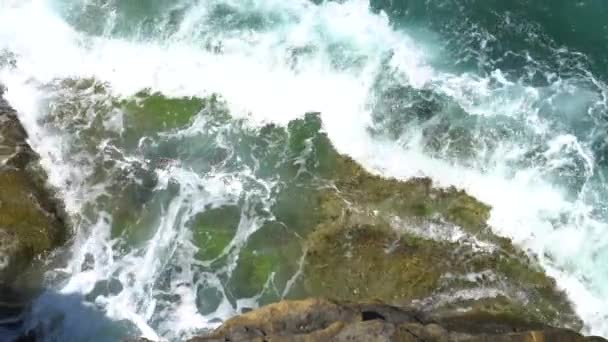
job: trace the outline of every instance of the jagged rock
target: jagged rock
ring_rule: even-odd
[[[502,321],[502,318],[490,315],[470,315],[465,313],[455,317],[435,317],[423,311],[399,308],[378,303],[360,304],[340,303],[319,299],[309,299],[300,301],[284,301],[263,307],[226,321],[220,328],[206,336],[192,338],[190,342],[259,341],[281,342],[294,341],[345,341],[358,341],[447,342],[452,341],[482,342],[497,341],[514,342],[555,341],[560,342],[607,341],[598,337],[585,337],[573,331],[553,328],[545,325],[528,323],[524,321]]]
[[[27,135],[15,112],[1,96],[0,90],[0,286],[10,286],[32,263],[35,259],[47,253],[64,241],[67,233],[65,218],[62,207],[46,185],[46,175],[37,162],[38,158],[27,143]],[[0,295],[0,301],[4,300],[5,290]]]

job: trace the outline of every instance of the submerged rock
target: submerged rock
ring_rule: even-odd
[[[190,342],[235,341],[423,341],[429,342],[436,341],[507,341],[511,342],[554,341],[572,342],[585,341],[607,341],[598,337],[585,337],[571,330],[556,329],[546,325],[529,323],[521,320],[506,320],[502,317],[490,314],[476,314],[464,313],[457,316],[437,317],[422,310],[395,307],[379,303],[341,303],[318,299],[310,299],[299,301],[284,301],[264,307],[230,319],[214,332],[206,336],[194,337]]]
[[[156,181],[151,172],[157,167],[167,168],[154,160],[177,159],[202,175],[220,164],[238,170],[245,163],[259,179],[271,179],[279,185],[268,193],[272,206],[245,206],[243,199],[215,207],[206,207],[185,222],[198,249],[195,255],[204,271],[216,273],[231,304],[242,298],[253,298],[260,304],[291,298],[324,297],[333,300],[363,302],[378,300],[389,305],[413,307],[435,320],[451,317],[476,317],[467,333],[491,316],[493,324],[510,327],[517,322],[543,328],[547,325],[580,329],[581,324],[567,299],[531,257],[515,248],[510,240],[496,236],[487,224],[491,208],[456,188],[439,189],[427,177],[405,181],[381,178],[365,170],[350,158],[340,155],[323,132],[320,117],[314,113],[292,122],[286,128],[272,125],[256,130],[235,124],[215,97],[204,100],[188,98],[172,99],[144,91],[126,101],[104,96],[74,112],[82,114],[66,124],[59,118],[75,116],[70,100],[61,105],[54,124],[71,132],[86,132],[83,147],[95,151],[106,136],[122,151],[143,153],[145,159],[139,167],[128,167],[130,174],[116,173],[116,162],[126,159],[120,155],[105,159],[99,179],[110,179],[111,195],[99,202],[113,214],[113,236],[122,236],[134,241],[145,241],[151,232],[147,228],[161,210],[161,201],[150,201]],[[213,312],[220,302],[216,289],[200,287],[197,292],[201,312]],[[260,219],[260,227],[243,241],[236,237],[248,214]],[[103,86],[84,82],[74,85],[87,90],[82,94],[76,93],[77,103],[89,92],[103,92]],[[393,330],[398,329],[364,322],[364,327]],[[335,328],[336,332],[349,331],[356,336],[360,330],[354,326],[345,330]],[[309,332],[323,335],[328,325]],[[167,199],[172,198],[172,186],[165,193]],[[95,113],[95,120],[90,120],[87,113]],[[215,146],[219,137],[225,144]],[[274,318],[266,317],[270,325]],[[90,122],[113,123],[105,125]]]
[[[583,326],[565,295],[556,288],[555,281],[546,275],[533,258],[514,247],[510,240],[495,235],[487,223],[491,208],[460,190],[453,188],[437,188],[429,178],[422,178],[403,181],[379,177],[365,170],[351,159],[338,153],[322,131],[319,115],[309,114],[305,118],[291,122],[287,128],[288,134],[278,134],[283,128],[271,126],[261,130],[260,134],[277,139],[289,148],[288,160],[298,161],[277,170],[287,180],[277,196],[273,211],[276,221],[261,227],[242,249],[227,287],[236,298],[249,298],[259,295],[259,303],[266,304],[285,298],[298,299],[311,297],[321,297],[342,301],[361,301],[378,300],[393,305],[411,305],[448,315],[464,311],[481,314],[496,314],[578,330]],[[210,211],[194,224],[196,243],[202,246],[201,260],[210,260],[225,252],[236,231],[240,215],[236,208],[229,210]]]
[[[404,181],[379,177],[365,170],[353,160],[338,153],[322,130],[319,115],[309,114],[305,118],[291,122],[287,129],[290,152],[300,157],[306,150],[306,158],[292,158],[299,163],[282,172],[297,181],[287,184],[278,195],[273,210],[277,223],[295,236],[277,244],[274,240],[277,235],[264,227],[256,234],[262,241],[253,254],[244,253],[240,260],[237,275],[257,275],[236,278],[247,286],[239,286],[234,293],[238,296],[250,297],[262,290],[273,273],[280,278],[296,274],[298,280],[274,299],[264,297],[263,305],[284,298],[298,299],[317,296],[338,300],[358,301],[377,300],[394,305],[413,304],[447,314],[462,311],[501,314],[578,330],[583,326],[564,293],[557,289],[555,281],[545,274],[534,258],[517,249],[510,240],[495,235],[487,223],[491,208],[460,190],[453,188],[437,188],[429,178],[421,178]],[[211,240],[223,241],[215,251],[215,255],[226,246],[231,236],[228,229],[222,229],[228,236]],[[302,261],[297,250],[300,243],[304,252]],[[275,126],[267,130],[279,130]]]
[[[26,142],[27,134],[19,122],[15,111],[0,96],[0,287],[11,286],[21,274],[32,265],[33,261],[47,253],[65,241],[67,232],[65,218],[62,207],[45,184],[46,178],[45,174],[37,162],[37,156]],[[0,301],[6,300],[3,295],[8,292],[3,291],[0,295]]]

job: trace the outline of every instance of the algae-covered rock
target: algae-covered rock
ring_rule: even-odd
[[[159,93],[151,93],[148,89],[138,93],[131,98],[120,101],[120,105],[125,115],[124,119],[125,129],[125,139],[128,144],[135,144],[141,136],[155,134],[159,132],[171,130],[185,126],[190,123],[197,114],[202,110],[210,106],[213,107],[217,101],[214,96],[202,99],[190,97],[178,98],[168,98]]]
[[[299,241],[285,227],[275,223],[270,223],[263,226],[249,238],[247,245],[243,247],[239,254],[237,265],[232,274],[228,286],[232,293],[241,297],[249,298],[258,295],[260,303],[270,303],[282,298],[282,293],[297,270],[302,253]]]
[[[399,305],[406,303],[433,308],[445,315],[466,311],[517,317],[530,322],[540,322],[579,329],[581,325],[565,295],[557,290],[555,284],[530,257],[515,248],[509,240],[494,235],[487,223],[491,208],[459,189],[434,187],[430,179],[422,178],[405,181],[383,178],[369,173],[350,158],[338,154],[322,131],[319,115],[308,114],[305,118],[291,122],[287,128],[268,126],[259,131],[277,154],[281,153],[277,146],[288,146],[283,155],[286,164],[276,163],[275,171],[281,175],[282,184],[276,193],[272,213],[275,221],[268,223],[248,238],[238,253],[236,264],[227,281],[228,292],[236,298],[249,298],[274,291],[274,295],[262,301],[311,296],[321,296],[339,300],[376,300]],[[200,260],[210,260],[221,254],[236,236],[239,215],[224,208],[210,211],[200,217],[193,230]],[[290,276],[297,276],[297,282],[286,285]],[[302,249],[304,253],[303,268],[299,265]]]
[[[236,206],[221,206],[223,207],[207,209],[204,213],[197,214],[192,223],[195,245],[200,246],[197,257],[202,260],[211,260],[220,256],[229,245],[235,236],[241,216],[240,208]]]
[[[431,305],[446,312],[466,310],[523,317],[527,320],[580,329],[581,325],[565,295],[556,289],[554,280],[545,275],[539,267],[523,253],[516,250],[509,240],[493,235],[486,223],[490,208],[457,189],[435,189],[429,179],[413,179],[405,182],[373,176],[347,157],[339,156],[331,180],[336,187],[320,190],[318,212],[319,222],[308,238],[303,280],[310,294],[341,300],[380,300],[387,303],[400,304],[416,301],[421,305]]]
[[[367,210],[377,210],[389,215],[405,218],[417,218],[421,220],[433,219],[439,216],[473,234],[481,234],[489,238],[496,238],[488,229],[487,222],[491,208],[485,204],[468,195],[464,191],[453,188],[442,189],[433,187],[432,181],[427,178],[422,178],[405,181],[384,178],[370,174],[350,158],[338,155],[332,179],[344,199],[359,205]]]
[[[246,155],[253,153],[260,162],[254,172],[261,177],[277,177],[279,186],[273,192],[272,218],[250,236],[243,237],[240,205],[207,209],[190,222],[195,245],[199,248],[197,258],[214,272],[218,272],[230,299],[255,298],[260,304],[287,298],[319,296],[340,300],[379,300],[391,304],[431,308],[445,317],[463,312],[498,315],[504,318],[543,323],[579,329],[581,324],[564,295],[556,289],[555,284],[530,257],[515,248],[509,240],[494,235],[487,223],[491,208],[460,190],[453,188],[436,188],[430,179],[422,178],[403,181],[379,177],[368,172],[351,159],[337,153],[322,130],[322,124],[318,115],[308,114],[304,118],[292,121],[286,128],[269,125],[261,129],[255,137],[246,135],[242,161],[247,162]],[[227,260],[229,267],[220,266]]]
[[[61,207],[44,183],[45,177],[44,173],[37,164],[37,156],[26,143],[27,134],[19,122],[14,110],[0,97],[0,284],[10,285],[20,273],[27,269],[34,259],[47,253],[64,241],[67,233]]]
[[[556,289],[555,284],[530,257],[515,248],[509,240],[495,235],[487,223],[491,208],[459,189],[434,187],[430,179],[422,178],[403,181],[379,177],[368,172],[351,159],[338,154],[322,131],[319,115],[309,114],[304,119],[293,121],[287,128],[287,137],[278,134],[295,157],[294,169],[284,174],[294,178],[277,193],[273,213],[279,222],[302,238],[305,257],[299,280],[305,291],[288,293],[289,298],[300,298],[307,295],[320,296],[341,300],[380,300],[393,304],[414,303],[433,307],[446,314],[464,310],[521,317],[528,321],[538,321],[578,329],[581,325],[565,295]],[[265,251],[258,255],[244,253],[236,273],[247,284],[255,284],[255,290],[243,291],[250,295],[260,290],[262,279],[281,261],[292,263],[297,254],[287,255],[279,248],[260,248]],[[265,135],[280,128],[267,127]],[[288,248],[298,249],[298,240]],[[260,246],[269,244],[267,238]]]
[[[341,226],[334,225],[320,226],[318,231],[309,238],[309,247],[307,251],[307,262],[305,270],[305,282],[312,293],[343,300],[370,299],[381,299],[389,302],[406,301],[417,298],[423,298],[433,292],[439,285],[440,276],[452,266],[443,261],[450,257],[450,245],[434,246],[419,238],[401,239],[388,225],[380,226],[367,223],[346,223],[346,230]]]
[[[600,341],[607,341],[598,337],[585,337],[571,330],[556,329],[546,325],[514,321],[506,322],[499,317],[490,315],[462,314],[457,318],[452,317],[440,318],[429,316],[427,311],[408,308],[401,308],[379,303],[358,303],[338,302],[316,299],[309,299],[300,301],[284,301],[261,308],[230,319],[209,335],[192,338],[190,342],[215,341],[341,341],[355,341],[446,342],[454,341],[467,342],[503,341],[508,342],[557,341],[567,342]]]

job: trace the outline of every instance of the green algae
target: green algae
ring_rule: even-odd
[[[306,284],[311,293],[339,300],[354,301],[364,299],[388,302],[405,302],[428,295],[435,288],[445,267],[441,260],[446,257],[443,249],[432,249],[427,245],[420,243],[420,239],[413,237],[406,239],[401,238],[387,225],[360,224],[356,223],[344,225],[344,221],[319,227],[308,239],[307,262],[304,275]]]
[[[0,146],[5,147],[0,149],[0,284],[11,284],[31,267],[36,258],[43,256],[64,241],[68,232],[62,209],[54,199],[50,189],[46,187],[46,175],[37,164],[37,157],[25,142],[27,136],[16,115],[0,97]]]
[[[333,171],[338,154],[331,144],[328,138],[322,131],[322,123],[318,113],[307,113],[304,118],[291,121],[288,126],[290,151],[297,156],[307,156],[304,160],[303,166],[308,172],[313,173],[315,177],[328,177]]]
[[[452,291],[499,287],[501,283],[510,284],[501,300],[485,299],[475,301],[457,300],[439,305],[449,312],[472,308],[495,314],[507,314],[546,322],[579,324],[563,294],[556,290],[554,281],[546,276],[529,257],[514,247],[509,240],[495,236],[487,224],[491,208],[460,190],[435,188],[431,180],[422,178],[405,181],[383,178],[369,173],[348,157],[339,155],[323,132],[319,115],[311,113],[283,127],[269,125],[253,131],[232,120],[234,132],[227,130],[224,137],[234,147],[235,159],[252,167],[257,177],[278,179],[280,184],[273,194],[276,201],[272,207],[273,221],[268,222],[248,239],[239,253],[233,270],[224,280],[233,298],[244,298],[264,294],[262,302],[280,299],[289,279],[298,271],[303,250],[306,257],[301,275],[302,291],[289,296],[317,295],[346,300],[381,300],[389,303],[404,304],[416,300],[432,300],[436,295]],[[218,98],[169,98],[144,90],[134,97],[122,100],[111,99],[111,104],[124,112],[125,133],[116,143],[132,147],[145,135],[160,141],[158,134],[188,127],[199,114],[209,119],[209,131],[213,132],[227,121],[225,109]],[[199,215],[189,224],[199,260],[208,261],[219,257],[234,239],[241,212],[236,206],[211,209]],[[123,200],[118,195],[114,215],[118,233],[143,230],[141,207],[131,210],[129,203],[145,202],[149,192],[123,186],[118,182],[114,193],[126,192]],[[456,226],[468,235],[493,246],[493,250],[481,250],[476,246],[429,237],[424,227],[429,224],[441,225],[447,233]],[[158,155],[178,156],[185,151],[173,146],[158,144]],[[468,273],[490,272],[497,278],[478,281],[465,280]],[[216,135],[200,137],[206,145],[212,146]],[[219,153],[221,162],[226,162],[226,153]],[[215,264],[210,267],[215,271],[220,267]],[[400,219],[398,227],[393,222]]]
[[[48,213],[42,210],[38,201],[34,199],[30,189],[32,185],[25,173],[16,171],[2,171],[0,174],[0,199],[0,226],[5,231],[13,235],[19,242],[22,253],[30,259],[39,254],[50,249],[53,245],[53,237],[48,230],[53,224]]]
[[[193,233],[193,241],[198,248],[197,258],[201,260],[210,260],[219,257],[233,239],[237,230],[241,215],[241,209],[237,206],[224,206],[222,207],[209,209],[195,216],[191,225]]]
[[[239,253],[238,261],[230,280],[229,287],[234,295],[246,298],[261,295],[260,300],[266,304],[280,299],[289,281],[297,271],[302,253],[301,240],[282,225],[275,222],[269,222],[263,226],[250,237],[247,243]]]
[[[322,132],[318,115],[309,114],[302,119],[292,121],[287,128],[287,138],[278,127],[270,125],[262,129],[260,135],[286,142],[289,157],[301,156],[303,151],[310,151],[311,159],[304,159],[305,170],[313,177],[298,178],[296,168],[286,164],[281,179],[288,180],[277,194],[272,210],[277,220],[290,230],[306,238],[306,261],[302,280],[309,293],[349,300],[373,298],[402,303],[431,296],[439,290],[468,289],[480,285],[456,280],[446,281],[443,276],[449,273],[464,275],[470,272],[496,271],[507,279],[528,284],[531,297],[543,292],[549,309],[541,315],[555,317],[555,302],[563,306],[565,312],[571,312],[569,305],[555,289],[554,282],[533,266],[528,266],[529,259],[513,247],[509,240],[495,236],[487,225],[490,208],[462,191],[454,188],[436,189],[428,178],[400,181],[372,175],[347,157],[338,155]],[[265,248],[262,243],[258,249],[242,251],[233,281],[244,283],[236,292],[250,295],[260,292],[272,273],[278,269],[282,252],[280,248]],[[404,224],[416,226],[432,223],[458,227],[471,236],[494,246],[498,252],[476,252],[473,247],[426,237],[423,229],[415,233],[407,231],[395,231],[391,219],[400,218]]]
[[[492,249],[485,250],[469,245],[425,236],[424,230],[397,229],[391,223],[391,218],[398,214],[404,225],[421,225],[432,220],[435,215],[444,215],[443,220],[457,224],[477,238],[486,241],[491,234],[483,229],[489,208],[456,189],[432,190],[429,180],[413,180],[399,184],[393,180],[384,180],[368,174],[353,164],[348,168],[354,171],[341,179],[336,177],[337,191],[325,190],[320,198],[321,221],[307,240],[308,251],[302,280],[310,294],[348,301],[379,300],[389,304],[404,305],[416,300],[433,300],[434,296],[461,290],[497,289],[510,298],[504,303],[490,305],[483,297],[475,301],[477,309],[495,314],[502,313],[517,315],[529,321],[540,321],[580,328],[580,324],[564,294],[555,289],[555,282],[534,266],[524,254],[515,250],[508,240],[492,236],[488,242],[496,242]],[[471,308],[471,302],[451,298],[446,306],[455,311]],[[496,278],[477,281],[466,280],[468,275],[489,272]],[[423,210],[418,209],[417,204],[424,205]],[[346,158],[342,163],[353,163]],[[447,224],[444,229],[454,229]],[[360,190],[367,189],[367,194]]]
[[[474,308],[494,314],[503,313],[521,317],[529,321],[540,321],[580,328],[580,323],[565,295],[556,289],[554,280],[545,275],[534,260],[515,248],[509,240],[494,235],[487,223],[491,208],[460,190],[453,188],[435,188],[431,180],[424,178],[403,181],[382,178],[366,171],[351,159],[337,154],[328,141],[317,138],[315,149],[325,144],[327,158],[324,178],[327,183],[319,182],[300,192],[289,187],[278,198],[275,207],[279,219],[305,237],[306,256],[301,281],[307,294],[348,301],[377,300],[400,305],[419,300],[433,300],[437,295],[485,288],[496,289],[503,294],[504,301],[478,299],[476,307],[466,300],[451,299],[450,303],[435,303],[455,311]],[[302,149],[307,138],[306,125],[302,125],[294,149]],[[448,235],[460,228],[468,240],[450,241]],[[426,230],[429,224],[439,227],[445,236],[434,237]],[[486,272],[493,276],[477,281],[466,280],[469,275]],[[312,116],[307,124],[311,131],[320,129]],[[324,165],[314,165],[313,170],[322,170]],[[297,208],[305,210],[307,215],[301,214]],[[486,245],[477,247],[475,240]]]
[[[127,126],[137,132],[153,132],[170,130],[184,126],[191,122],[194,116],[208,104],[208,101],[214,101],[214,99],[201,99],[193,97],[169,98],[159,93],[151,93],[148,89],[138,93],[131,99],[122,101],[121,104],[124,110],[128,113]]]
[[[170,97],[146,88],[131,96],[119,97],[113,94],[108,85],[93,78],[88,79],[66,79],[47,87],[53,94],[48,100],[52,113],[43,119],[57,129],[68,131],[74,136],[71,149],[75,152],[84,150],[93,155],[97,154],[100,144],[110,142],[119,148],[120,152],[129,152],[137,149],[142,138],[149,138],[158,143],[159,134],[172,132],[190,126],[199,115],[205,116],[216,123],[225,123],[231,118],[222,99],[214,94],[204,97]]]
[[[239,256],[239,263],[232,276],[233,292],[239,296],[246,297],[252,297],[262,292],[266,284],[274,271],[280,264],[280,253],[272,250],[259,249],[242,251]]]
[[[432,181],[427,178],[421,178],[404,181],[393,179],[387,179],[373,175],[364,170],[351,159],[341,155],[337,159],[335,171],[332,178],[335,184],[344,196],[349,199],[357,200],[357,202],[371,205],[375,209],[382,209],[399,216],[429,217],[434,214],[438,214],[450,221],[473,233],[479,232],[482,228],[487,226],[487,221],[490,211],[490,207],[468,195],[463,191],[453,188],[443,189],[433,187]]]
[[[319,224],[307,240],[306,262],[303,274],[303,281],[309,294],[338,300],[355,301],[378,300],[390,304],[405,305],[415,300],[431,300],[436,295],[453,293],[462,290],[497,289],[510,299],[500,305],[489,305],[484,297],[475,300],[476,308],[492,313],[509,313],[533,321],[539,321],[580,328],[580,322],[563,294],[556,290],[554,281],[538,270],[528,265],[529,261],[520,255],[510,255],[501,250],[489,251],[480,251],[459,243],[431,239],[402,231],[397,231],[383,218],[359,211],[350,203],[341,216]],[[447,305],[454,311],[471,308],[471,302],[451,298]],[[468,274],[489,272],[497,278],[473,282],[466,279]],[[454,279],[446,279],[444,275],[451,275]],[[506,288],[503,283],[510,284]]]
[[[277,193],[276,197],[276,201],[272,209],[277,220],[285,224],[291,230],[300,234],[307,235],[310,231],[311,227],[314,227],[318,223],[319,219],[316,215],[318,211],[318,202],[316,198],[317,190],[304,186],[291,185],[287,186]]]
[[[216,101],[215,97],[205,98],[184,97],[180,98],[169,98],[159,93],[152,93],[148,90],[143,90],[132,97],[119,102],[120,107],[125,114],[124,119],[124,138],[128,146],[134,146],[142,136],[153,136],[161,132],[171,131],[185,126],[192,122],[195,116],[207,106],[210,105]]]

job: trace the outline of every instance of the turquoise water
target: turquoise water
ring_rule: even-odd
[[[75,238],[48,271],[48,288],[75,298],[55,306],[54,294],[43,295],[25,325],[44,330],[49,340],[112,340],[128,334],[175,340],[212,327],[243,309],[296,294],[299,250],[277,262],[274,239],[297,244],[312,210],[305,194],[323,183],[326,145],[319,132],[324,132],[338,151],[349,155],[372,172],[402,178],[425,175],[446,186],[459,186],[493,207],[490,223],[497,234],[512,238],[517,245],[537,257],[544,268],[570,296],[588,331],[608,337],[608,216],[606,178],[608,174],[608,4],[603,1],[338,1],[220,0],[198,1],[0,0],[0,54],[14,56],[14,65],[1,66],[0,79],[8,88],[7,99],[18,109],[52,182],[62,192],[75,224]],[[112,319],[85,326],[80,322],[90,310]],[[79,298],[88,303],[85,313],[75,308]],[[318,113],[320,120],[300,121],[311,112]]]

